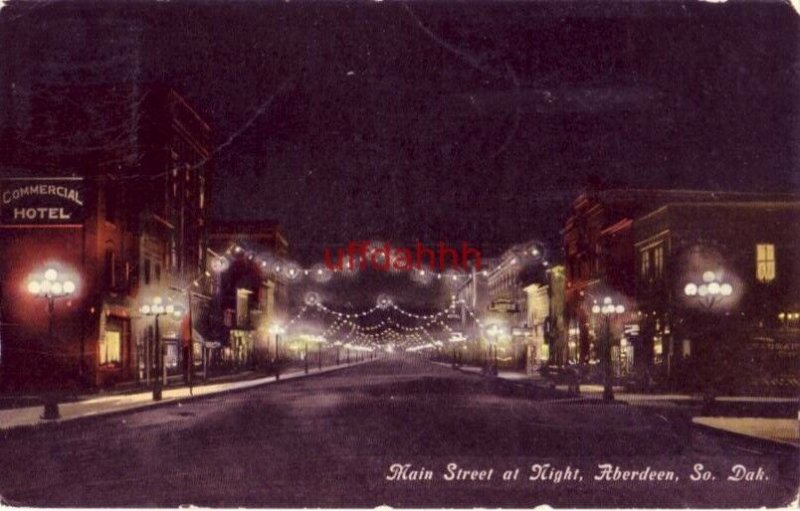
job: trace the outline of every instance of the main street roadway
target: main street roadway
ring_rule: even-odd
[[[99,506],[173,507],[183,505],[238,507],[421,507],[530,507],[541,504],[565,507],[685,506],[748,507],[788,505],[797,493],[799,452],[693,429],[689,424],[689,411],[676,405],[653,408],[582,401],[553,390],[462,373],[412,356],[398,355],[335,372],[131,413],[8,432],[0,436],[0,496],[13,505],[94,507]],[[741,465],[752,480],[727,481],[734,466]],[[597,480],[604,465],[610,480]]]

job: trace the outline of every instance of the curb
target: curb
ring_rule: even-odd
[[[463,370],[461,367],[453,367],[448,364],[443,364],[435,362],[430,362],[436,365],[445,366],[462,374],[501,381],[507,384],[519,387],[526,387],[530,386],[536,388],[563,394],[563,398],[557,398],[539,401],[539,402],[553,404],[590,404],[596,401],[595,399],[578,394],[574,394],[545,386],[539,385],[529,380],[510,380],[498,375],[489,375],[479,372]],[[608,404],[628,404],[616,400]]]
[[[332,368],[322,372],[311,372],[277,380],[272,376],[270,380],[242,388],[226,389],[205,394],[184,396],[179,398],[172,398],[160,401],[149,401],[139,406],[90,415],[85,415],[72,418],[17,426],[6,429],[0,428],[0,436],[6,439],[12,438],[16,435],[44,431],[57,427],[61,428],[84,424],[88,422],[115,417],[151,409],[165,408],[169,406],[176,406],[188,401],[192,401],[261,388],[267,385],[274,385],[301,380],[312,377],[325,375],[380,360],[380,359],[369,360],[357,362]]]
[[[738,440],[743,440],[750,443],[755,447],[774,449],[778,449],[784,451],[800,451],[800,445],[796,445],[788,442],[757,437],[742,433],[726,430],[703,424],[696,423],[692,420],[690,424],[691,427],[721,437],[734,438]]]

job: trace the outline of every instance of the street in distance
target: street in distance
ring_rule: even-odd
[[[624,469],[617,465],[609,463],[597,464],[597,471],[590,476],[591,480],[600,482],[604,481],[679,482],[681,478],[672,470],[660,470],[647,466],[642,469]],[[464,468],[453,462],[448,464],[443,471],[439,473],[439,479],[450,482],[455,481],[469,481],[473,482],[488,481],[515,481],[524,480],[519,467],[511,469],[501,470],[494,468]],[[554,484],[575,481],[579,482],[585,480],[581,469],[570,466],[556,467],[548,463],[537,463],[531,465],[526,479],[533,482],[542,481]],[[437,478],[434,471],[423,466],[415,467],[411,464],[395,463],[389,466],[386,481],[431,481]],[[732,465],[725,480],[732,482],[747,482],[768,481],[769,477],[763,467],[749,468],[742,464]],[[715,481],[717,476],[700,463],[695,463],[688,477],[690,482],[702,482]]]

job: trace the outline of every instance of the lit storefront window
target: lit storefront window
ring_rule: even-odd
[[[107,330],[100,341],[99,352],[99,361],[100,365],[106,365],[111,364],[118,365],[121,361],[121,332],[115,331]]]
[[[653,349],[654,363],[659,364],[662,362],[663,344],[662,339],[663,338],[659,335],[653,337]]]
[[[774,280],[776,271],[775,264],[775,251],[774,244],[756,244],[756,278],[761,282],[770,282]]]

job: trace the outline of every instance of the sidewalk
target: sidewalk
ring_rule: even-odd
[[[699,426],[769,441],[800,447],[800,411],[797,418],[747,417],[710,417],[702,416],[692,418],[693,423]],[[633,405],[644,405],[668,402],[677,403],[694,403],[701,404],[703,400],[702,396],[675,393],[669,394],[646,394],[625,392],[623,387],[614,386],[615,400]],[[798,399],[766,396],[720,396],[715,399],[720,403],[783,404],[798,404]],[[520,382],[527,381],[534,385],[551,386],[549,381],[540,375],[530,375],[517,371],[499,371],[498,377],[510,381]],[[596,384],[580,384],[580,399],[602,399],[603,386]],[[482,368],[474,366],[458,366],[459,371],[474,374],[482,374]],[[567,392],[569,388],[565,385],[555,385],[555,389]],[[449,363],[433,362],[443,366],[450,366]]]
[[[78,401],[59,403],[60,419],[54,420],[42,420],[43,405],[0,410],[0,431],[22,427],[56,423],[97,416],[130,411],[138,409],[183,401],[200,397],[276,383],[275,375],[265,377],[199,385],[190,389],[184,386],[173,388],[163,388],[161,401],[152,401],[152,390],[129,393],[123,393],[99,396],[92,396]],[[326,367],[320,370],[315,367],[310,369],[308,375],[302,369],[280,374],[279,382],[326,373],[371,362],[371,360]]]

